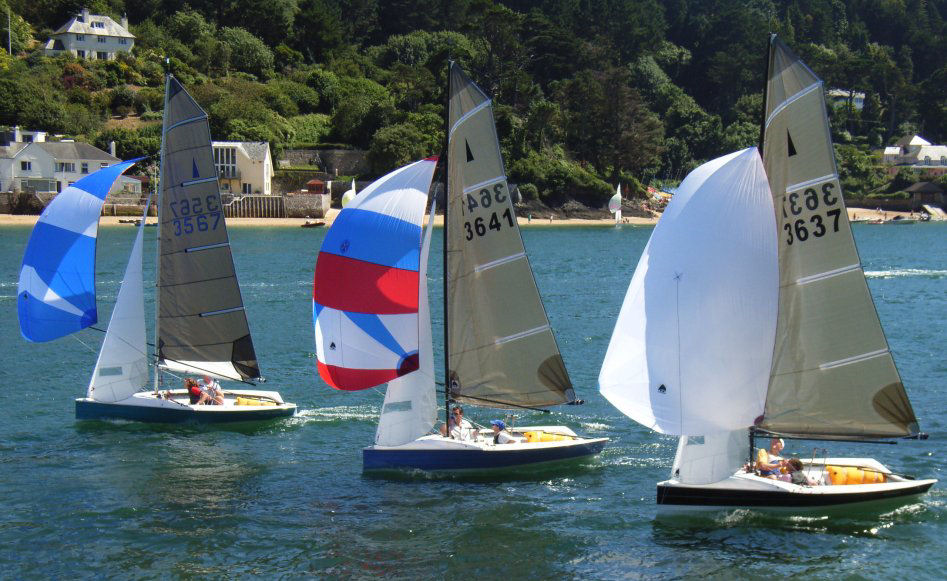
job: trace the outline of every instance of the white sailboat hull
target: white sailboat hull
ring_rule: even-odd
[[[257,390],[226,390],[224,405],[190,405],[187,391],[170,389],[170,399],[157,397],[153,391],[138,392],[123,400],[114,402],[97,401],[90,398],[80,398],[76,400],[76,420],[119,419],[163,423],[215,423],[265,420],[293,416],[296,411],[296,404],[284,402],[278,392]]]
[[[596,455],[603,449],[608,438],[581,438],[566,426],[533,426],[516,428],[510,431],[519,442],[504,444],[494,444],[489,430],[474,440],[457,440],[437,435],[427,435],[407,444],[396,446],[371,446],[363,449],[363,470],[368,471],[417,471],[439,473],[463,473],[536,467],[554,463],[578,460]],[[542,431],[546,433],[571,437],[566,440],[528,443],[522,435],[529,431]]]
[[[820,484],[812,486],[802,486],[741,471],[726,479],[712,484],[685,484],[674,478],[657,484],[657,503],[662,512],[685,512],[717,510],[748,509],[797,514],[830,514],[868,512],[882,512],[910,502],[917,496],[926,492],[937,481],[933,479],[915,480],[895,474],[872,458],[829,458],[804,463],[805,474]],[[824,465],[857,467],[884,473],[887,482],[868,484],[832,485],[824,469]]]

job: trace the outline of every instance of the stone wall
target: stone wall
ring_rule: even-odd
[[[329,176],[346,175],[360,175],[370,173],[371,169],[367,159],[367,152],[363,150],[325,149],[288,149],[283,151],[277,167],[310,166],[317,167]]]
[[[321,195],[299,194],[294,195],[290,194],[283,197],[283,204],[286,217],[295,218],[325,218],[327,212],[330,207],[330,196],[326,194]]]

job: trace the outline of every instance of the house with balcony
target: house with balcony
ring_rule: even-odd
[[[88,8],[83,8],[79,13],[54,32],[44,48],[44,52],[48,57],[67,52],[78,58],[97,60],[114,60],[117,54],[131,51],[136,37],[128,31],[128,21],[124,15],[118,23],[108,16],[91,14]]]
[[[900,170],[905,168],[936,176],[947,174],[947,145],[934,145],[917,135],[903,137],[895,145],[884,148],[882,159],[884,164],[888,166],[888,173],[893,176]]]
[[[215,161],[221,192],[236,195],[272,195],[271,182],[275,174],[268,142],[248,142],[212,141]]]
[[[119,162],[118,158],[89,144],[71,141],[53,142],[12,142],[5,146],[0,146],[0,191],[11,192],[57,193],[89,174],[101,168]],[[122,176],[115,184],[110,192],[114,194],[124,190],[133,195],[141,195],[141,181],[127,176]]]

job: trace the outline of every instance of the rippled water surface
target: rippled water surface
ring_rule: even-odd
[[[529,413],[519,421],[564,422],[587,434],[613,438],[596,463],[560,474],[489,482],[370,479],[361,475],[361,448],[371,443],[382,394],[373,390],[354,393],[332,391],[319,380],[314,367],[310,296],[313,261],[324,231],[293,228],[235,228],[230,232],[258,355],[270,386],[301,407],[298,417],[260,426],[231,429],[75,421],[73,399],[84,394],[102,334],[89,331],[48,344],[27,344],[18,334],[15,307],[17,273],[29,229],[6,226],[0,234],[0,577],[342,577],[555,578],[784,577],[794,573],[822,577],[941,577],[947,562],[947,500],[941,483],[918,502],[881,516],[852,515],[836,519],[767,516],[743,510],[701,519],[656,519],[654,483],[667,477],[676,442],[632,423],[596,393],[596,376],[630,276],[651,231],[647,228],[528,229],[523,236],[560,346],[584,406],[555,409],[551,418]],[[927,440],[896,445],[831,444],[833,455],[871,455],[905,474],[942,478],[947,424],[947,223],[897,227],[855,225],[855,233],[878,311]],[[132,227],[102,227],[97,269],[102,326],[108,318],[134,233]],[[434,323],[441,323],[439,238],[435,237],[430,274]],[[810,455],[813,443],[790,442],[799,455]],[[470,408],[472,418],[484,422],[496,414]],[[153,255],[154,229],[147,229],[146,259]]]

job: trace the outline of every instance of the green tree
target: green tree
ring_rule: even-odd
[[[260,78],[266,78],[271,74],[274,63],[274,57],[272,51],[258,38],[246,30],[241,28],[224,27],[220,31],[220,40],[229,45],[231,50],[231,64],[237,70],[252,74]]]

